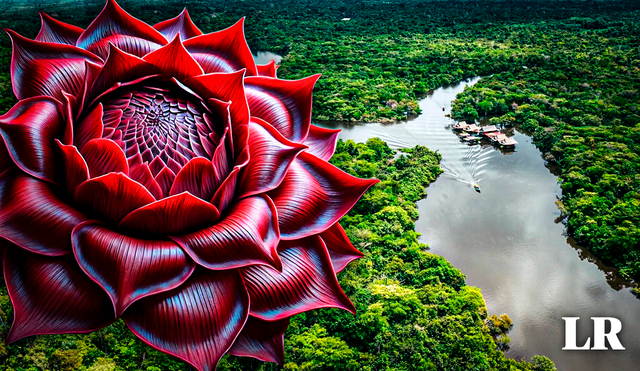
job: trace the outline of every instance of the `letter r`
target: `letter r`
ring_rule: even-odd
[[[590,349],[595,350],[607,350],[605,339],[607,339],[612,350],[625,350],[618,338],[617,335],[622,329],[622,324],[619,319],[611,317],[591,317],[594,323],[594,346]],[[607,321],[611,323],[611,331],[606,334],[605,329]]]

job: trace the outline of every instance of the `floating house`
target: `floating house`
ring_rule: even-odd
[[[465,121],[461,121],[461,122],[454,123],[452,126],[453,130],[459,131],[464,130],[468,127],[468,125]]]
[[[514,148],[518,143],[515,139],[508,137],[498,129],[498,127],[494,125],[480,126],[476,124],[468,124],[463,121],[452,124],[452,129],[457,132],[461,140],[470,143],[476,143],[484,139],[489,140],[492,144],[500,146],[502,148]]]

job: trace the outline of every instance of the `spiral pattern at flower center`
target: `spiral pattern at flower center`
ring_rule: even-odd
[[[139,153],[143,161],[155,165],[150,168],[156,173],[166,166],[176,173],[191,159],[198,156],[210,159],[220,139],[218,133],[220,129],[203,103],[196,100],[179,96],[165,89],[145,87],[134,91],[124,92],[119,97],[102,102],[104,106],[103,121],[105,129],[104,136],[119,142],[123,145],[126,155],[130,159]]]

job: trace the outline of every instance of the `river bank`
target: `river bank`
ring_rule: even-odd
[[[417,144],[425,145],[441,154],[444,173],[428,189],[428,198],[419,202],[420,217],[416,223],[416,230],[422,234],[421,240],[430,245],[432,252],[443,256],[466,275],[468,284],[481,288],[490,313],[507,313],[516,324],[511,332],[511,350],[506,354],[514,359],[539,354],[549,356],[560,370],[576,371],[635,370],[640,362],[640,335],[631,329],[640,328],[636,313],[640,313],[640,303],[624,285],[620,285],[611,270],[603,274],[598,265],[582,259],[586,255],[573,248],[566,236],[563,224],[555,222],[561,214],[554,202],[562,195],[556,176],[550,171],[529,137],[517,131],[512,132],[519,144],[515,151],[503,152],[491,146],[466,146],[448,128],[452,121],[446,116],[455,97],[466,85],[477,82],[477,78],[456,85],[438,89],[420,102],[423,114],[413,120],[393,125],[371,124],[356,126],[333,123],[324,126],[343,129],[340,138],[364,141],[370,137],[379,137],[395,148],[411,147]],[[619,318],[624,326],[620,337],[627,351],[575,352],[562,351],[564,336],[563,316],[578,316],[584,319],[579,324],[579,343],[583,343],[591,330],[589,316],[611,316]],[[471,186],[475,180],[482,186],[482,194],[476,193]]]

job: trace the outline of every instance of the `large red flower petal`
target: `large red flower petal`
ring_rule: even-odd
[[[110,173],[106,175],[88,180],[77,187],[74,200],[78,203],[86,206],[110,222],[116,225],[128,214],[132,211],[155,201],[155,199],[149,191],[144,187],[121,173]]]
[[[3,138],[10,155],[16,165],[25,172],[37,178],[54,182],[56,174],[54,140],[62,137],[65,126],[65,120],[61,113],[62,109],[61,104],[53,98],[47,97],[35,97],[20,101],[4,115],[0,116],[0,134]]]
[[[304,79],[291,81],[265,77],[249,77],[245,78],[246,91],[247,99],[252,117],[259,117],[272,125],[289,140],[296,142],[303,142],[307,136],[311,122],[312,98],[313,88],[320,75],[315,75]]]
[[[251,197],[239,201],[232,206],[223,220],[211,227],[195,232],[179,236],[170,237],[176,242],[199,264],[210,269],[225,270],[255,264],[266,264],[280,269],[281,265],[276,249],[279,239],[276,210],[271,201],[267,196],[261,197]]]
[[[214,223],[219,219],[220,215],[216,207],[210,203],[194,196],[187,192],[184,192],[149,204],[131,212],[120,222],[119,227],[125,229],[165,235],[170,234],[183,233],[186,231],[208,226]]]
[[[197,157],[190,160],[180,171],[177,175],[170,192],[170,195],[174,195],[187,192],[204,200],[210,201],[215,193],[219,185],[216,179],[216,170],[212,162],[205,158]]]
[[[108,44],[112,43],[120,49],[128,53],[141,57],[167,43],[166,39],[160,33],[150,26],[143,22],[133,17],[126,12],[113,0],[107,0],[107,4],[98,16],[80,36],[77,41],[77,46],[87,50],[105,59],[108,54]]]
[[[56,142],[59,152],[61,160],[62,159],[64,171],[64,182],[67,192],[73,196],[78,185],[89,179],[89,170],[85,161],[75,146],[69,145],[63,145],[60,141],[56,140]]]
[[[254,317],[249,316],[245,325],[229,352],[232,355],[246,357],[252,357],[262,361],[277,363],[283,366],[284,360],[284,334],[290,322],[288,318],[277,321],[264,321]]]
[[[367,189],[378,181],[374,179],[360,179],[346,173],[334,166],[310,154],[303,152],[292,163],[286,176],[280,186],[270,193],[278,211],[279,224],[282,238],[287,240],[300,238],[320,233],[324,231],[336,222],[349,211]]]
[[[214,371],[221,357],[229,350],[248,318],[249,298],[240,276],[236,271],[217,272],[200,269],[195,272],[186,283],[171,291],[139,300],[131,306],[124,316],[124,320],[134,334],[151,346],[185,361],[202,371]]]
[[[146,55],[144,60],[160,68],[165,75],[176,78],[181,81],[191,77],[202,75],[205,72],[184,47],[180,38],[176,36],[172,42],[161,48]]]
[[[330,129],[322,128],[311,124],[308,136],[303,143],[309,147],[308,152],[325,161],[329,161],[334,154],[340,131],[339,129]]]
[[[42,12],[40,14],[42,25],[40,31],[34,40],[42,42],[64,44],[76,46],[75,45],[78,38],[84,30],[80,28],[57,20]]]
[[[282,273],[270,267],[255,265],[241,269],[250,298],[251,304],[250,311],[251,315],[267,321],[280,320],[309,310],[332,307],[344,309],[354,313],[355,309],[340,287],[331,264],[330,258],[323,242],[317,235],[308,238],[294,241],[282,241],[277,249],[282,262]]]
[[[246,42],[244,34],[244,17],[234,25],[224,30],[194,37],[186,40],[184,44],[186,48],[198,62],[206,73],[222,72],[229,73],[245,69],[247,70],[247,75],[252,76],[257,75],[256,65],[251,52]]]
[[[102,138],[104,130],[104,127],[102,119],[103,113],[103,106],[100,102],[89,112],[79,124],[75,125],[73,138],[75,146],[80,150],[90,141],[94,139]]]
[[[276,79],[277,69],[279,66],[276,65],[274,60],[271,60],[270,62],[264,65],[256,65],[258,74],[258,76],[272,77]]]
[[[6,170],[14,166],[14,164],[10,156],[6,146],[3,140],[1,134],[0,137],[0,174]]]
[[[351,242],[343,229],[338,222],[319,235],[324,241],[327,248],[335,271],[338,272],[342,271],[350,262],[365,255],[356,249]]]
[[[8,170],[0,175],[0,236],[27,250],[38,254],[56,256],[71,253],[71,232],[76,225],[87,219],[84,215],[60,200],[48,183],[43,182],[30,177],[16,170]]]
[[[146,61],[134,55],[121,50],[113,45],[108,45],[108,57],[103,67],[95,79],[90,89],[89,99],[95,98],[106,92],[118,87],[124,83],[134,81],[144,77],[162,73],[161,69]]]
[[[45,257],[12,248],[6,255],[3,263],[5,281],[14,310],[14,321],[7,337],[8,343],[33,335],[92,332],[113,322],[115,317],[107,295],[83,273],[72,256],[62,257]]]
[[[248,135],[248,126],[250,118],[249,109],[245,93],[244,78],[245,69],[240,71],[231,73],[213,73],[190,78],[185,81],[185,85],[213,104],[220,101],[231,102],[228,108],[231,117],[232,129],[232,136],[234,140],[234,153],[237,157],[246,146],[246,142]],[[212,103],[210,98],[216,99]]]
[[[149,167],[148,163],[141,163],[130,169],[130,177],[144,186],[156,199],[160,199],[163,197],[163,193],[162,189],[157,182],[153,176]]]
[[[117,145],[113,140],[99,138],[91,140],[81,149],[81,153],[87,164],[91,178],[95,178],[113,172],[121,172],[128,176],[129,172],[129,167],[127,159],[124,152],[121,147]]]
[[[290,165],[295,158],[306,146],[289,141],[270,125],[260,119],[253,118],[249,126],[249,162],[241,171],[239,184],[242,189],[239,194],[239,198],[266,192],[276,188],[282,181]]]
[[[135,301],[148,296],[174,289],[186,281],[194,270],[195,265],[178,245],[171,241],[143,240],[122,235],[90,221],[75,227],[72,238],[74,254],[82,270],[104,289],[111,299],[117,317],[121,316],[124,311]]]
[[[157,30],[168,40],[172,40],[179,34],[181,39],[184,40],[197,36],[202,35],[202,33],[192,21],[186,9],[186,7],[177,17],[161,22],[153,26]]]
[[[61,101],[64,99],[62,93],[64,91],[75,96],[82,90],[86,69],[85,61],[101,65],[103,61],[91,53],[73,46],[54,43],[49,43],[30,40],[10,30],[6,30],[13,42],[13,49],[11,67],[11,75],[14,94],[20,99],[44,95],[54,97]]]

